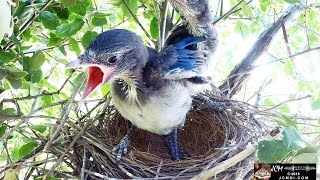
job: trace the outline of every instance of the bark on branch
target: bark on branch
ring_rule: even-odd
[[[223,83],[219,88],[223,94],[230,98],[241,89],[243,83],[250,75],[251,70],[253,69],[253,65],[256,61],[269,46],[275,35],[280,29],[282,24],[287,22],[300,10],[305,7],[301,4],[295,4],[288,7],[288,9],[284,13],[277,21],[272,24],[263,32],[260,35],[253,46],[246,55],[241,61],[231,72]]]

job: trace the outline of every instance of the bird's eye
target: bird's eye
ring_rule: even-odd
[[[107,61],[108,63],[113,64],[117,62],[117,57],[115,56],[110,57]]]

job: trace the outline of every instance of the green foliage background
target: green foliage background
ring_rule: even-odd
[[[46,1],[42,0],[35,1],[21,0],[16,2],[17,6],[13,9],[14,27],[14,35],[1,41],[0,58],[0,159],[2,167],[18,161],[31,153],[42,143],[42,139],[50,139],[65,111],[63,108],[76,87],[83,78],[84,71],[79,70],[64,69],[65,64],[82,53],[92,39],[100,33],[111,28],[125,28],[136,32],[149,46],[158,47],[159,31],[163,1],[147,0],[50,0]],[[320,58],[320,3],[316,1],[308,1],[304,10],[286,26],[285,34],[280,31],[269,49],[258,62],[251,78],[243,89],[235,98],[254,104],[257,99],[255,95],[259,94],[259,106],[276,109],[279,113],[270,122],[270,126],[278,126],[285,127],[282,140],[264,141],[259,143],[257,155],[260,160],[266,162],[278,162],[290,157],[288,162],[319,162],[319,144],[320,123],[319,119],[320,111],[320,82],[319,78]],[[223,6],[218,6],[220,1],[213,1],[212,6],[217,18],[224,17],[215,24],[220,34],[220,45],[212,69],[215,85],[219,85],[250,48],[257,37],[262,32],[279,17],[290,4],[296,3],[300,0],[266,0],[250,1],[228,0],[223,2]],[[109,85],[105,85],[102,89],[91,96],[90,102],[95,103],[109,91]],[[72,111],[69,116],[76,121],[80,114],[86,113],[92,105],[88,105]],[[76,93],[76,100],[72,106],[76,109],[81,93]],[[182,20],[175,12],[173,24]],[[226,16],[222,16],[235,6],[237,10]],[[137,18],[146,31],[142,30],[131,13]],[[39,161],[45,157],[39,155],[35,157],[34,161]],[[6,176],[12,175],[12,171],[6,171]],[[23,171],[17,170],[13,174],[19,172],[23,175]],[[169,6],[169,15],[173,9]],[[294,99],[303,99],[298,102]],[[260,86],[263,90],[259,91]]]

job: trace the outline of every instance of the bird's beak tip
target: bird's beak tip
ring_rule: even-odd
[[[74,61],[72,61],[68,63],[65,67],[66,68],[74,68],[79,67],[80,64],[78,60]]]
[[[77,59],[77,60],[69,62],[65,67],[66,68],[76,68],[83,67],[87,67],[91,64],[80,61],[82,60]]]

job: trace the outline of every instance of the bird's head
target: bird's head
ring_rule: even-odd
[[[84,54],[80,55],[77,60],[69,63],[66,67],[70,68],[85,67],[87,68],[88,78],[84,93],[82,99],[83,100],[100,86],[110,81],[115,79],[120,78],[125,75],[135,73],[140,70],[144,67],[147,61],[148,53],[146,47],[138,36],[134,33],[130,31],[122,29],[112,29],[114,30],[109,30],[100,34],[94,39],[90,43]]]

